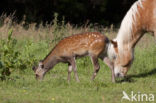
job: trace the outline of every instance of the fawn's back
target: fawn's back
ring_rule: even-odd
[[[86,33],[78,34],[65,38],[58,43],[55,47],[52,52],[54,52],[51,54],[55,54],[55,55],[60,57],[61,56],[65,57],[72,56],[80,56],[91,55],[93,54],[98,56],[99,54],[105,50],[106,46],[106,45],[109,41],[107,37],[106,36],[101,34],[102,33],[94,32],[90,32]]]

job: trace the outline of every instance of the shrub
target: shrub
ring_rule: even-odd
[[[28,67],[26,66],[30,66],[28,65],[32,64],[33,60],[35,61],[33,58],[32,60],[33,56],[29,54],[26,54],[27,57],[31,59],[27,59],[27,60],[22,58],[20,50],[19,51],[16,47],[17,45],[17,41],[16,39],[12,37],[12,31],[13,33],[12,28],[10,31],[9,29],[7,40],[5,39],[6,40],[1,40],[0,43],[0,48],[1,46],[0,51],[0,76],[1,80],[4,80],[8,78],[13,71],[17,70],[22,71]]]

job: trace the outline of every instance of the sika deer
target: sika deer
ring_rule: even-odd
[[[94,72],[92,77],[92,81],[94,79],[100,68],[98,61],[98,58],[102,59],[111,69],[112,73],[112,81],[115,82],[114,78],[114,74],[113,65],[110,60],[106,57],[107,55],[107,48],[110,43],[110,41],[106,36],[101,34],[102,33],[94,32],[87,32],[89,33],[85,33],[73,35],[65,38],[58,43],[52,50],[44,59],[43,61],[39,62],[39,63],[38,67],[34,67],[33,69],[36,75],[36,79],[38,79],[42,80],[46,72],[50,70],[52,68],[58,63],[61,62],[68,63],[68,82],[70,79],[70,75],[73,69],[76,80],[77,81],[79,82],[79,79],[77,73],[77,69],[75,59],[78,57],[86,56],[90,56],[94,67]],[[113,40],[112,43],[114,43]]]

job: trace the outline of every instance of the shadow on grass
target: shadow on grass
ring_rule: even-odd
[[[156,68],[155,68],[150,71],[145,73],[135,74],[137,75],[133,74],[135,75],[129,75],[123,79],[118,81],[117,82],[117,83],[128,82],[133,82],[137,81],[132,78],[142,78],[154,75],[156,74]]]

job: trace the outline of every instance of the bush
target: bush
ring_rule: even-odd
[[[25,60],[27,59],[22,58],[22,53],[21,55],[20,49],[19,51],[16,47],[17,45],[17,41],[16,39],[12,37],[12,31],[13,33],[12,29],[8,32],[8,36],[7,40],[1,40],[0,43],[0,48],[1,46],[0,51],[0,76],[1,80],[5,80],[6,79],[10,76],[13,71],[17,70],[22,71],[28,67],[26,66],[30,66],[28,65],[32,64],[33,60],[34,61],[36,60],[31,58],[33,58],[33,56],[29,54],[26,54],[26,57],[30,59]],[[26,45],[25,48],[28,48]]]

